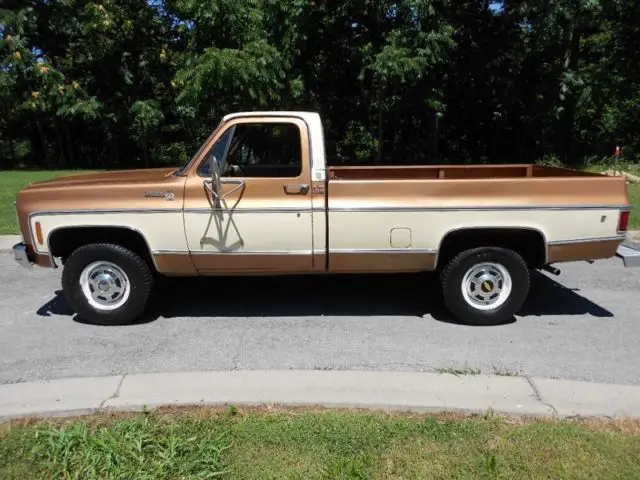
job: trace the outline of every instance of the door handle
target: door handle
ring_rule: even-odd
[[[304,194],[308,193],[309,189],[309,185],[307,184],[301,184],[297,185],[284,185],[284,189],[285,193],[290,194]]]

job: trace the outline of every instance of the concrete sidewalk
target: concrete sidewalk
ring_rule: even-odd
[[[498,414],[559,417],[581,416],[585,417],[640,418],[640,386],[615,385],[573,381],[517,377],[478,375],[461,376],[431,373],[348,371],[284,371],[270,370],[150,374],[66,379],[38,382],[0,385],[0,420],[30,416],[61,416],[113,410],[133,411],[168,405],[248,405],[277,404],[291,406],[312,406],[369,408],[423,412],[452,411],[482,413],[491,410]]]

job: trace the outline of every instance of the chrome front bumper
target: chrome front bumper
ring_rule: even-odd
[[[27,245],[23,243],[19,243],[13,246],[14,257],[15,261],[23,267],[28,268],[32,267],[33,263],[29,255],[29,250]]]
[[[620,245],[617,250],[616,255],[619,258],[621,258],[625,267],[640,267],[640,250],[624,245]]]

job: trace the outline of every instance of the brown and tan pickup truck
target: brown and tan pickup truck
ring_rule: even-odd
[[[99,324],[121,324],[134,321],[145,311],[157,276],[326,274],[437,271],[445,305],[459,321],[472,324],[491,324],[506,321],[519,311],[528,294],[530,269],[557,271],[551,264],[621,257],[626,267],[640,265],[640,252],[623,246],[631,209],[625,179],[564,169],[531,165],[345,167],[327,167],[321,116],[307,112],[249,112],[227,115],[187,165],[173,168],[82,174],[34,184],[21,191],[17,199],[17,213],[24,242],[14,247],[15,259],[25,266],[63,267],[62,284],[67,299],[81,318]]]

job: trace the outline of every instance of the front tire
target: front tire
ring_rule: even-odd
[[[154,278],[146,262],[138,255],[130,250],[119,245],[106,244],[91,244],[80,247],[71,254],[65,263],[62,278],[63,290],[71,306],[84,321],[99,325],[122,325],[131,323],[140,317],[146,308],[154,285]]]
[[[528,267],[520,255],[511,250],[497,247],[481,247],[464,251],[451,260],[445,267],[440,277],[445,306],[458,321],[473,325],[493,325],[507,323],[520,310],[526,299],[530,288],[530,279]]]

